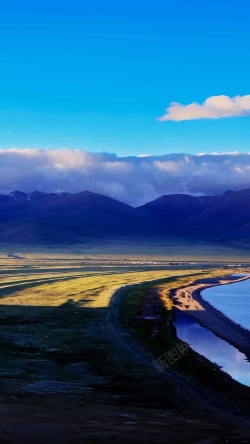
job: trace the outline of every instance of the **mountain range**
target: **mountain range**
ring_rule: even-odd
[[[0,194],[0,244],[80,244],[95,240],[117,239],[122,238],[163,239],[171,237],[190,239],[201,239],[209,241],[232,242],[247,244],[250,240],[250,189],[241,191],[229,191],[222,195],[197,197],[183,194],[164,195],[157,199],[142,206],[135,208],[106,196],[86,191],[74,194],[68,193],[43,193],[37,190],[29,194],[18,191],[13,192],[7,195]]]

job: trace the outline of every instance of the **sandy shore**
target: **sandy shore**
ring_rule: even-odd
[[[240,351],[250,360],[250,332],[232,321],[204,300],[201,295],[201,291],[209,287],[237,282],[247,279],[247,277],[237,278],[233,276],[222,278],[200,280],[188,287],[178,289],[173,291],[172,298],[177,309],[184,312],[189,315],[193,316],[202,326],[208,329],[218,336],[237,348]]]

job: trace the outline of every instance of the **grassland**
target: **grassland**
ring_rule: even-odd
[[[197,364],[195,354],[172,369],[168,379],[158,375],[152,364],[154,358],[176,343],[176,336],[171,323],[175,311],[169,295],[173,288],[188,285],[196,279],[227,274],[229,270],[226,264],[194,263],[186,262],[176,265],[168,264],[179,257],[147,255],[145,260],[140,254],[135,256],[123,253],[91,255],[89,251],[59,252],[51,251],[27,252],[23,250],[3,251],[0,255],[0,389],[0,410],[2,417],[0,432],[1,442],[75,443],[86,442],[165,442],[165,434],[167,429],[172,443],[182,423],[190,426],[177,442],[198,442],[206,436],[206,428],[210,428],[210,436],[215,439],[219,434],[229,436],[224,424],[229,424],[236,434],[237,428],[231,419],[233,407],[229,401],[229,411],[224,416],[214,407],[201,402],[194,388],[184,389],[192,379],[202,385],[202,378],[198,380],[199,370],[192,372],[192,365]],[[116,305],[110,305],[111,296],[121,287],[125,287],[121,301]],[[156,335],[152,337],[152,324],[147,318],[157,310]],[[205,369],[205,378],[214,370],[203,360],[199,366]],[[248,425],[243,418],[238,418],[242,434]],[[160,291],[161,299],[153,297],[156,290]]]

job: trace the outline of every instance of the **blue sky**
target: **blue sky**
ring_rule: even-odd
[[[215,119],[158,122],[157,118],[161,116],[172,101],[187,105],[194,102],[203,103],[208,97],[222,95],[232,97],[250,95],[250,30],[250,0],[227,1],[213,0],[209,2],[178,0],[174,1],[162,0],[76,0],[24,1],[2,0],[0,7],[0,53],[1,59],[0,82],[0,148],[18,148],[81,149],[93,152],[105,151],[123,155],[137,155],[141,153],[156,155],[174,152],[198,153],[203,152],[225,152],[229,151],[250,152],[250,116]]]

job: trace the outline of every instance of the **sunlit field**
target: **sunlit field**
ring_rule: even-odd
[[[49,251],[31,252],[20,250],[16,253],[2,250],[0,257],[0,379],[2,402],[6,424],[11,416],[21,424],[27,420],[34,425],[42,419],[46,423],[53,422],[53,430],[49,436],[69,442],[81,442],[72,440],[72,421],[82,427],[82,416],[89,428],[94,420],[97,425],[90,433],[89,442],[94,442],[93,437],[106,443],[106,436],[100,428],[104,417],[108,428],[112,431],[118,414],[120,427],[126,427],[126,415],[136,415],[142,428],[147,427],[149,419],[153,421],[150,434],[162,433],[169,418],[169,409],[175,416],[176,428],[180,418],[180,404],[186,396],[174,378],[168,382],[160,378],[152,362],[178,340],[171,326],[175,308],[170,296],[173,289],[190,285],[194,280],[232,273],[232,260],[220,263],[205,262],[203,257],[200,261],[177,261],[178,257],[147,255],[106,254],[87,255],[80,252]],[[182,361],[171,370],[182,377],[190,378],[196,357],[190,353],[189,360]],[[151,330],[155,307],[157,308],[158,335],[155,341]],[[220,371],[206,362],[202,367],[205,377]],[[199,414],[199,408],[193,403],[185,415],[187,422],[190,415]],[[19,434],[28,442],[29,437],[20,424]],[[46,429],[37,425],[40,435],[46,437]],[[123,442],[120,429],[114,435],[119,442]],[[120,294],[113,304],[112,296],[120,289]],[[65,421],[68,425],[68,439],[63,430]],[[242,272],[246,266],[240,268],[236,264],[233,270]],[[87,435],[82,431],[82,439]]]

